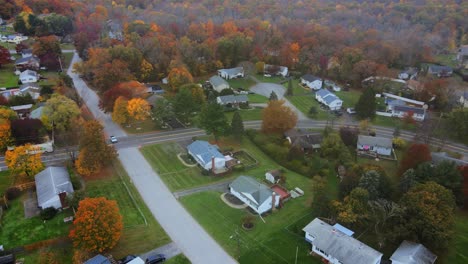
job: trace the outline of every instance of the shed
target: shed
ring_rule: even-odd
[[[265,179],[274,184],[278,183],[282,175],[282,172],[278,169],[274,170],[272,170],[265,173]]]
[[[427,249],[424,245],[404,240],[400,245],[396,251],[394,252],[390,258],[393,264],[432,264],[436,262],[437,256]]]
[[[66,168],[64,167],[55,167],[51,166],[46,168],[35,176],[36,191],[37,191],[38,206],[44,209],[49,207],[53,207],[57,209],[61,208],[65,205],[66,199],[65,201],[66,196],[74,192],[70,177]]]

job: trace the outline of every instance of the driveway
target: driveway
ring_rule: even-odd
[[[216,264],[221,263],[226,264],[237,262],[221,248],[215,241],[193,218],[176,199],[160,178],[158,174],[154,172],[152,168],[137,148],[127,148],[118,150],[119,157],[125,169],[145,202],[152,213],[163,228],[184,254],[190,259],[192,263]]]
[[[284,97],[285,91],[285,89],[283,85],[273,83],[259,83],[250,88],[250,92],[251,91],[257,94],[262,95],[268,98],[269,98],[272,92],[274,91],[279,99],[283,99],[285,101],[285,105],[286,105],[296,112],[298,117],[298,120],[308,120],[309,118],[305,115]]]
[[[173,242],[155,249],[139,256],[141,259],[146,260],[149,256],[158,254],[162,254],[165,256],[166,260],[171,258],[182,253],[175,243]]]
[[[78,74],[72,72],[73,64],[81,61],[77,53],[75,52],[71,63],[67,73],[72,79],[75,87],[77,91],[83,100],[86,104],[96,120],[100,121],[104,127],[104,131],[108,136],[113,135],[117,137],[126,137],[127,135],[121,127],[115,124],[112,120],[111,115],[103,112],[99,107],[99,98],[95,92],[87,86],[87,84],[80,78]]]

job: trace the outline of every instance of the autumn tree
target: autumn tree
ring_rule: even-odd
[[[43,170],[44,166],[41,160],[41,153],[35,147],[30,144],[28,144],[21,146],[17,146],[12,150],[8,150],[5,154],[5,160],[6,164],[11,171],[18,173],[24,173],[28,176],[31,177]]]
[[[200,126],[205,129],[208,134],[213,134],[216,141],[219,136],[225,135],[229,131],[229,126],[225,115],[222,106],[216,103],[209,103],[204,107],[200,113],[199,118]]]
[[[56,70],[61,68],[60,59],[62,53],[59,41],[53,36],[47,36],[41,37],[36,39],[32,48],[33,54],[41,60],[41,64],[46,66],[47,68]]]
[[[90,252],[101,253],[114,247],[118,242],[121,236],[123,228],[123,220],[116,201],[114,200],[109,200],[103,197],[96,198],[87,198],[81,201],[77,210],[69,236],[73,242],[74,247]]]
[[[344,127],[340,127],[339,132],[339,134],[343,142],[346,146],[356,146],[358,138],[359,133],[359,129],[355,127],[351,127],[348,126]]]
[[[169,84],[172,89],[173,92],[177,92],[180,87],[181,86],[185,84],[192,83],[193,83],[193,78],[189,71],[184,67],[175,67],[169,72],[168,79]]]
[[[431,159],[431,155],[429,147],[425,144],[414,143],[408,148],[400,164],[399,173],[399,175],[401,175],[407,170],[411,168],[416,168],[416,166],[424,162],[432,160]]]
[[[244,127],[242,118],[239,112],[240,111],[236,111],[233,116],[231,122],[231,132],[234,138],[239,142],[241,142],[244,134]]]
[[[5,119],[0,119],[0,150],[2,151],[4,150],[13,143],[13,140],[11,134],[11,128],[10,121],[9,121]]]
[[[27,118],[23,119],[16,119],[11,122],[11,133],[15,140],[17,145],[21,145],[25,143],[41,143],[42,139],[41,136],[45,135],[44,134],[42,121],[38,119],[32,119]]]
[[[381,198],[389,198],[391,191],[391,184],[388,180],[386,176],[380,173],[375,170],[369,170],[364,173],[360,178],[358,186],[368,191],[370,200],[375,200]]]
[[[38,264],[60,264],[60,262],[57,253],[55,253],[49,250],[41,250],[39,255]]]
[[[107,145],[104,137],[102,125],[96,120],[92,120],[84,123],[83,127],[84,129],[82,134],[80,138],[79,150],[79,154],[78,158],[75,163],[78,172],[83,175],[88,176],[99,171],[106,165],[114,159],[116,155],[115,149],[111,146]]]
[[[368,220],[369,216],[369,211],[370,209],[368,204],[369,198],[369,194],[367,190],[358,187],[351,191],[349,195],[344,198],[342,202],[336,200],[331,202],[332,211],[335,211],[336,220],[341,223],[353,225],[354,224],[362,225]]]
[[[333,160],[337,160],[342,163],[346,163],[350,161],[351,161],[351,155],[348,149],[344,144],[341,139],[339,135],[335,133],[329,133],[324,139],[321,145],[321,150],[320,148],[321,155],[322,157]]]
[[[295,127],[298,119],[297,114],[290,108],[288,106],[284,105],[285,101],[283,100],[277,100],[275,101],[269,101],[267,107],[263,110],[262,115],[262,131],[265,133],[283,133],[286,131]]]
[[[355,106],[355,109],[357,116],[361,119],[371,118],[370,119],[374,118],[376,109],[376,103],[375,94],[372,88],[367,88],[361,95],[358,101]]]
[[[127,105],[127,109],[129,117],[135,120],[139,120],[142,121],[147,119],[150,115],[150,107],[149,103],[145,100],[140,98],[134,98],[130,100],[129,100]]]
[[[53,128],[62,131],[67,131],[69,128],[71,123],[75,118],[79,116],[81,112],[76,103],[72,100],[62,95],[54,94],[51,98],[47,100],[43,109],[43,114],[41,120],[46,128],[50,130]]]
[[[115,101],[121,96],[129,100],[136,97],[144,97],[147,93],[147,89],[145,85],[137,81],[129,81],[125,82],[119,83],[110,89],[105,91],[102,95],[99,104],[100,108],[106,112],[110,112],[113,110]]]
[[[94,84],[99,90],[103,92],[109,89],[115,85],[122,82],[126,82],[136,79],[129,69],[129,65],[125,62],[121,60],[115,59],[110,62],[105,63],[99,67],[94,71]]]
[[[114,104],[114,108],[112,114],[112,120],[117,123],[120,124],[126,124],[129,120],[129,114],[127,106],[128,106],[128,101],[125,97],[121,96],[119,97],[118,97]]]
[[[0,46],[0,67],[1,69],[2,65],[9,63],[11,61],[11,57],[10,53],[8,49],[2,46]]]
[[[461,140],[466,143],[468,143],[467,130],[468,132],[468,108],[459,108],[461,109],[456,109],[451,112],[448,117],[447,123],[449,127],[450,131],[451,134],[455,137]]]

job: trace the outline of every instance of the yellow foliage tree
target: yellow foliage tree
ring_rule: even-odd
[[[140,78],[141,80],[145,80],[150,76],[152,71],[153,71],[153,67],[152,64],[147,61],[148,60],[143,59],[141,63],[140,70]]]
[[[9,121],[4,119],[0,119],[0,150],[4,150],[5,149],[12,143],[11,130],[10,122]]]
[[[0,107],[0,119],[11,120],[13,120],[17,118],[17,116],[16,112],[9,108],[5,107]]]
[[[297,115],[292,109],[285,105],[284,106],[285,100],[272,100],[274,101],[269,101],[268,106],[263,110],[262,115],[262,131],[265,133],[283,133],[286,131],[295,127],[298,119]]]
[[[129,113],[127,109],[128,101],[125,97],[119,96],[121,97],[118,97],[114,104],[114,108],[112,114],[112,120],[119,124],[125,124],[128,122],[129,118]]]
[[[39,172],[44,169],[44,165],[41,160],[41,153],[36,150],[38,149],[30,144],[15,147],[13,150],[8,150],[5,154],[5,160],[6,164],[11,171],[19,173],[26,173],[27,176],[33,176]]]
[[[189,71],[184,67],[175,67],[169,72],[168,79],[169,84],[174,92],[177,92],[179,87],[185,84],[192,83],[193,83],[193,78]]]
[[[149,103],[145,100],[140,98],[134,98],[129,101],[128,100],[127,109],[128,113],[130,117],[136,120],[146,120],[150,115],[150,107]]]

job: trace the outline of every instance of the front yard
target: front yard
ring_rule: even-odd
[[[0,88],[6,87],[4,88],[17,87],[18,85],[18,78],[19,77],[14,74],[14,65],[15,64],[11,63],[10,64],[2,65],[0,69]]]
[[[326,120],[329,116],[328,110],[323,109],[320,107],[320,103],[316,100],[314,94],[310,93],[311,94],[303,95],[295,95],[287,97],[287,99],[303,113],[307,116],[308,116],[314,119],[321,120]],[[309,111],[312,106],[316,108],[317,112],[316,116],[312,117],[309,115]]]
[[[262,112],[263,108],[259,107],[254,107],[250,109],[242,109],[238,110],[241,116],[243,121],[247,121],[262,120]],[[232,111],[228,112],[225,112],[225,115],[228,121],[228,123],[230,123],[235,112],[236,111]]]
[[[242,78],[238,78],[227,80],[231,88],[236,89],[241,88],[247,90],[249,90],[255,83],[249,76]]]

